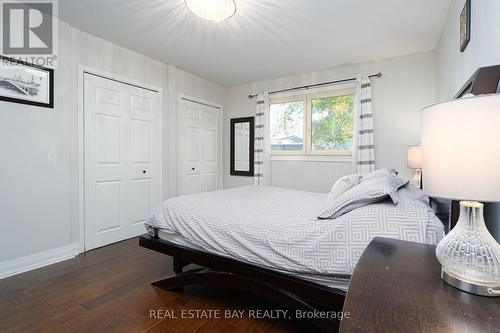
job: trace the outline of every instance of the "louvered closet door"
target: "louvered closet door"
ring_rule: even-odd
[[[88,250],[139,235],[145,232],[144,223],[152,210],[161,200],[161,127],[160,109],[158,93],[88,74],[85,74],[84,80],[85,176],[85,248]]]
[[[181,100],[180,105],[180,138],[178,146],[179,166],[179,194],[182,195],[215,190],[221,188],[220,173],[220,133],[220,109],[189,101]]]

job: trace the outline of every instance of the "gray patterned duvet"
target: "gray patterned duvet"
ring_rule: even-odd
[[[423,243],[436,244],[444,235],[443,226],[426,202],[426,198],[408,187],[398,190],[399,202],[396,206],[390,200],[358,208],[335,219],[320,221],[317,217],[324,207],[327,194],[314,193],[280,188],[251,186],[219,191],[203,193],[173,198],[163,202],[146,224],[146,228],[152,233],[152,228],[158,228],[167,233],[181,236],[185,243],[212,253],[277,270],[302,276],[331,276],[351,274],[360,256],[371,240],[377,236],[406,240]]]

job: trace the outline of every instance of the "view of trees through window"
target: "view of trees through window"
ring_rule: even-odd
[[[311,125],[312,133],[311,142],[313,151],[327,151],[331,150],[350,151],[352,147],[353,135],[354,107],[354,95],[344,95],[335,97],[317,98],[312,100],[312,121]]]
[[[335,96],[319,97],[303,97],[272,103],[270,107],[271,133],[271,149],[275,152],[292,153],[319,154],[351,151],[353,140],[354,108],[354,94],[349,94]],[[305,116],[310,126],[310,136],[306,137],[304,122]],[[304,149],[306,144],[309,149]]]

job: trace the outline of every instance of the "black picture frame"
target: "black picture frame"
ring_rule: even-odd
[[[471,0],[466,0],[465,4],[461,12],[460,17],[460,52],[464,52],[471,38]]]
[[[254,128],[254,117],[245,117],[241,118],[234,118],[230,120],[230,175],[235,176],[239,176],[254,177],[254,141],[255,137]],[[239,123],[249,123],[249,170],[247,171],[235,170],[235,125]]]
[[[4,62],[8,62],[14,65],[29,67],[48,73],[48,88],[49,90],[48,95],[48,99],[47,103],[27,99],[17,98],[3,95],[0,91],[0,101],[3,101],[40,107],[54,109],[54,69],[47,68],[16,59],[7,57],[0,55],[0,61]],[[6,78],[2,76],[1,68],[0,71],[0,83],[3,77],[4,80]]]

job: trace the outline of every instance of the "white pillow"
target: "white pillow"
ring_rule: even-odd
[[[352,174],[354,175],[348,175],[341,178],[335,182],[331,189],[327,199],[327,202],[329,202],[340,196],[343,193],[347,191],[355,186],[359,184],[361,176],[356,174]]]

